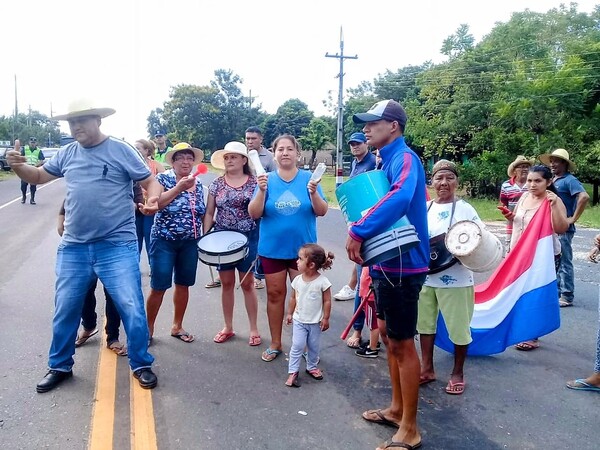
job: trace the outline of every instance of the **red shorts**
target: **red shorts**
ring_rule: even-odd
[[[262,265],[264,275],[265,274],[272,274],[277,273],[291,269],[297,271],[297,258],[291,259],[274,259],[260,256],[260,260]]]

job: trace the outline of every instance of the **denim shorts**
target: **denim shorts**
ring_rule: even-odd
[[[417,322],[419,295],[427,274],[420,274],[418,275],[405,276],[400,279],[396,278],[384,279],[373,279],[374,290],[376,302],[377,317],[386,321],[386,331],[389,338],[400,340],[413,339],[417,332],[416,326]]]
[[[173,282],[178,285],[187,286],[192,286],[195,284],[198,261],[197,248],[197,240],[193,239],[183,240],[166,240],[162,238],[152,236],[150,244],[151,288],[155,290],[164,291],[171,287]]]
[[[245,258],[235,263],[225,264],[216,267],[216,271],[228,271],[236,269],[241,273],[245,273],[249,271],[257,257],[257,250],[259,233],[258,230],[258,226],[255,229],[249,232],[242,232],[248,239],[248,252]]]

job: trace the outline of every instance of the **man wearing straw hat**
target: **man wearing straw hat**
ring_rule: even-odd
[[[575,223],[583,212],[589,200],[589,196],[580,182],[571,172],[576,171],[576,166],[569,158],[569,153],[564,149],[556,149],[552,153],[540,155],[539,159],[544,164],[550,167],[554,176],[553,182],[559,196],[566,206],[569,228],[566,233],[559,235],[561,247],[561,255],[558,274],[559,302],[560,307],[568,307],[573,305],[574,297],[574,276],[572,242],[576,230]]]
[[[511,241],[512,231],[512,219],[509,219],[510,215],[524,192],[528,192],[528,188],[526,183],[528,172],[535,160],[528,159],[522,155],[518,155],[514,161],[508,166],[507,173],[510,178],[501,185],[501,190],[499,199],[500,205],[500,209],[507,219],[506,230],[506,244],[508,249]]]
[[[129,363],[135,377],[143,388],[151,389],[157,385],[157,378],[151,368],[154,359],[148,351],[148,328],[144,308],[133,204],[133,183],[138,181],[148,194],[147,205],[139,205],[140,210],[146,214],[158,211],[158,198],[162,189],[149,170],[140,154],[127,143],[100,132],[101,119],[115,113],[114,109],[97,107],[88,99],[71,102],[68,113],[52,118],[67,121],[75,141],[67,145],[53,158],[41,167],[30,166],[19,152],[19,143],[15,143],[15,151],[9,152],[8,160],[17,175],[28,183],[42,184],[63,176],[66,182],[65,215],[65,230],[57,252],[56,273],[55,311],[53,321],[53,338],[49,353],[49,371],[37,385],[37,393],[48,392],[72,376],[73,358],[79,321],[86,292],[95,280],[100,279],[111,296],[122,319],[128,340]]]
[[[362,242],[384,232],[400,217],[406,216],[417,232],[420,241],[418,245],[405,252],[401,256],[380,263],[371,269],[374,288],[379,328],[388,352],[388,366],[392,388],[392,397],[390,405],[383,409],[366,410],[361,417],[370,422],[398,425],[398,429],[391,441],[383,444],[384,448],[393,447],[416,448],[421,446],[421,436],[417,424],[417,412],[419,393],[420,364],[414,341],[416,333],[417,309],[419,294],[426,277],[429,261],[429,240],[427,223],[425,173],[419,157],[406,145],[403,135],[407,120],[405,109],[395,100],[384,100],[377,103],[366,113],[354,114],[353,119],[355,123],[362,123],[368,144],[378,149],[382,160],[382,169],[390,184],[390,191],[359,220],[350,226],[346,246],[349,259],[359,264],[364,263],[360,254]]]

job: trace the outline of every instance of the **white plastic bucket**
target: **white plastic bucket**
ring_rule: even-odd
[[[485,272],[493,269],[498,265],[502,258],[503,252],[503,247],[499,239],[493,234],[473,221],[465,220],[458,222],[451,226],[446,235],[445,244],[449,251],[467,268],[475,272]]]

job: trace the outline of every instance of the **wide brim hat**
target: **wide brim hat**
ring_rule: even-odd
[[[68,120],[79,117],[92,116],[97,116],[101,118],[107,117],[115,113],[115,109],[104,107],[100,107],[91,100],[83,98],[70,102],[68,108],[68,112],[61,115],[52,116],[50,120]]]
[[[173,163],[173,157],[177,152],[185,150],[189,150],[193,152],[195,158],[193,164],[195,165],[200,163],[203,161],[204,155],[203,151],[197,148],[193,148],[190,144],[184,142],[180,142],[172,148],[168,150],[165,156],[165,162],[172,167]]]
[[[546,166],[550,166],[550,157],[559,158],[565,160],[568,164],[568,172],[572,172],[576,170],[576,165],[569,158],[569,154],[567,150],[563,149],[555,149],[552,153],[548,154],[543,154],[539,156],[539,160]]]
[[[535,162],[534,158],[530,159],[529,159],[522,155],[518,155],[514,161],[509,164],[507,171],[507,173],[509,177],[513,177],[514,175],[515,170],[516,166],[523,164],[528,164],[529,166],[533,166]]]
[[[248,161],[249,166],[252,170],[253,168],[252,162],[248,156],[248,152],[247,148],[243,143],[235,141],[227,143],[224,148],[216,151],[212,154],[211,159],[211,165],[218,169],[225,170],[224,156],[227,154],[239,154],[246,157]]]

